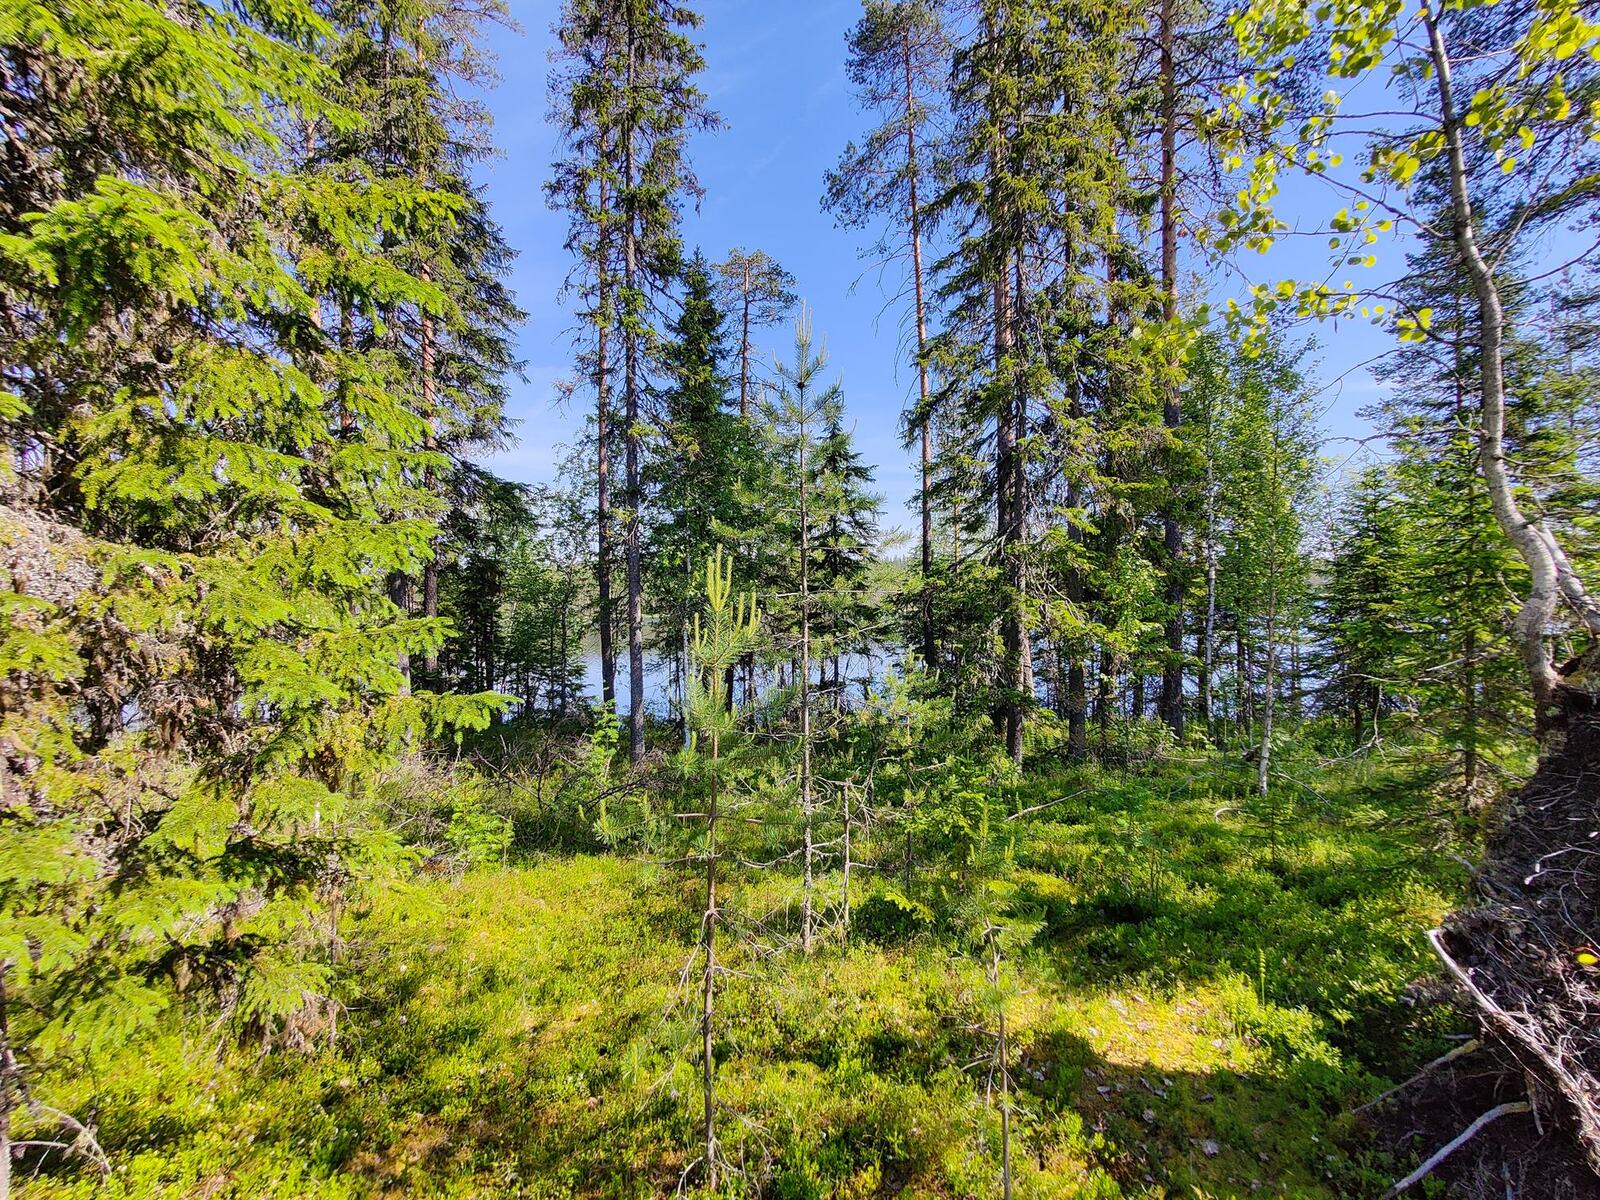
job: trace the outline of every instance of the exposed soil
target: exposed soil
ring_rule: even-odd
[[[1451,1196],[1500,1200],[1567,1200],[1600,1196],[1600,801],[1600,651],[1595,651],[1566,670],[1538,771],[1501,815],[1476,882],[1478,903],[1450,917],[1436,943],[1466,1005],[1480,1023],[1484,1049],[1438,1070],[1396,1098],[1389,1141],[1399,1154],[1425,1157],[1467,1128],[1475,1118],[1504,1102],[1530,1101],[1535,1111],[1508,1115],[1487,1126],[1434,1173],[1451,1184]]]

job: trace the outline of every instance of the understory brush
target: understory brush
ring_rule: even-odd
[[[1248,766],[1177,760],[1143,772],[1072,766],[1011,781],[981,817],[1003,836],[1012,906],[1039,924],[1010,954],[1008,1109],[1016,1195],[1089,1198],[1374,1196],[1395,1176],[1345,1113],[1441,1046],[1449,1018],[1409,1000],[1411,984],[1428,969],[1421,933],[1448,910],[1466,880],[1440,841],[1453,835],[1428,794],[1381,787],[1369,767],[1308,771],[1288,757],[1282,768],[1296,799],[1267,824],[1251,804]],[[494,776],[418,768],[388,793],[419,848],[453,857],[454,866],[345,916],[349,1010],[336,1045],[264,1058],[235,1046],[196,1016],[173,1015],[153,1038],[47,1081],[47,1100],[90,1116],[117,1168],[106,1184],[55,1158],[18,1166],[27,1195],[42,1197],[353,1197],[664,1196],[694,1184],[698,1032],[682,1005],[699,928],[693,878],[647,853],[576,853]],[[844,877],[834,862],[814,882],[830,909],[821,948],[808,958],[793,949],[797,896],[793,866],[729,861],[717,1054],[726,1191],[787,1197],[998,1196],[1001,1122],[993,1044],[994,990],[984,965],[939,916],[937,870],[904,870],[903,829],[886,816],[860,842],[848,939],[841,917]],[[529,851],[529,828],[544,828],[556,850]],[[593,789],[583,817],[601,820]],[[545,801],[563,790],[527,783]]]

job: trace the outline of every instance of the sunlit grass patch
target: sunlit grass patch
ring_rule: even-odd
[[[1121,778],[1099,771],[1028,780],[1014,808],[1079,793],[1018,826],[1016,885],[1045,923],[1018,960],[1010,1023],[1017,1195],[1040,1197],[1310,1198],[1372,1194],[1384,1173],[1365,1163],[1340,1113],[1381,1088],[1380,1078],[1434,1049],[1441,1019],[1404,1004],[1404,989],[1427,965],[1419,934],[1450,905],[1462,873],[1409,824],[1401,831],[1335,777],[1268,842],[1252,814],[1224,800],[1238,779]],[[224,1044],[220,1030],[186,1019],[76,1078],[54,1081],[54,1095],[95,1118],[119,1170],[106,1190],[68,1167],[26,1182],[29,1195],[138,1197],[659,1196],[673,1192],[693,1158],[700,1101],[692,966],[699,916],[695,882],[687,870],[615,856],[577,854],[430,881],[346,924],[346,968],[360,978],[335,1051],[262,1057]],[[730,866],[716,1045],[723,1139],[745,1185],[778,1197],[997,1196],[998,1100],[982,965],[961,940],[925,922],[886,927],[870,906],[896,873],[858,871],[853,890],[859,924],[847,949],[831,934],[811,959],[793,947],[800,890],[794,873]],[[835,869],[816,877],[818,907],[837,919],[842,878]]]

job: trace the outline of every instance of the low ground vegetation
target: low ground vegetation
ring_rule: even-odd
[[[1423,935],[1460,899],[1467,877],[1455,857],[1461,814],[1416,780],[1414,767],[1379,756],[1330,766],[1309,758],[1283,765],[1294,801],[1267,815],[1255,808],[1249,767],[1198,757],[1144,769],[1040,768],[998,796],[992,819],[1005,828],[1014,908],[1035,914],[1036,932],[1016,956],[1008,1009],[1016,1194],[1081,1197],[1374,1196],[1402,1172],[1352,1110],[1451,1045],[1466,1025],[1415,983],[1431,970]],[[117,1167],[106,1183],[58,1157],[20,1161],[19,1179],[34,1197],[649,1196],[686,1186],[700,1105],[697,1028],[685,1003],[699,917],[695,878],[652,852],[601,853],[582,789],[415,766],[389,783],[391,801],[410,806],[424,865],[413,881],[344,917],[344,991],[351,998],[336,1041],[307,1053],[263,1055],[199,1013],[174,1014],[150,1038],[84,1062],[40,1085],[52,1103],[89,1116]],[[811,958],[799,954],[800,880],[792,866],[758,869],[729,861],[717,1051],[727,1187],[782,1196],[998,1196],[1000,1135],[991,990],[982,961],[936,902],[939,869],[918,863],[906,878],[886,822],[854,866],[848,938],[837,864],[816,877],[826,931]],[[557,817],[558,802],[584,808],[591,832],[578,839],[578,816]]]

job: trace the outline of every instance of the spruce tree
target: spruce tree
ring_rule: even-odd
[[[819,856],[816,835],[817,801],[814,773],[814,623],[816,619],[818,528],[816,464],[818,427],[825,414],[841,402],[842,385],[821,382],[827,366],[826,350],[815,343],[809,313],[804,307],[795,324],[794,361],[776,365],[778,383],[763,404],[763,415],[781,493],[793,498],[769,525],[773,535],[786,543],[786,575],[791,584],[784,589],[795,598],[791,621],[795,687],[798,712],[798,792],[803,841],[802,946],[807,955],[814,949],[817,917],[813,884]],[[776,613],[779,629],[787,614]]]
[[[930,345],[949,404],[959,408],[966,435],[957,453],[967,461],[989,448],[995,560],[1006,580],[999,612],[1001,650],[994,690],[996,721],[1013,756],[1023,753],[1023,718],[1034,694],[1030,626],[1036,606],[1028,582],[1034,499],[1055,481],[1037,477],[1051,440],[1062,449],[1053,460],[1067,464],[1104,457],[1087,443],[1127,431],[1126,447],[1142,443],[1120,416],[1116,428],[1096,429],[1094,379],[1102,395],[1119,394],[1124,413],[1147,409],[1152,356],[1134,345],[1134,332],[1157,295],[1121,233],[1121,217],[1135,204],[1122,131],[1134,102],[1126,72],[1137,15],[1125,7],[1043,5],[1032,0],[994,0],[981,5],[973,40],[955,55],[949,186],[936,198],[932,211],[952,224],[954,247],[936,265],[947,326]],[[1076,512],[1079,532],[1092,497],[1068,474],[1064,505]],[[1069,597],[1084,589],[1080,578],[1066,582]]]
[[[1348,713],[1353,746],[1381,732],[1383,709],[1403,693],[1404,684],[1396,668],[1405,656],[1404,573],[1407,558],[1402,510],[1395,498],[1393,470],[1376,467],[1361,472],[1349,483],[1332,527],[1326,578],[1317,598],[1316,618],[1326,657],[1316,665],[1325,678],[1322,696],[1324,710]]]
[[[710,268],[702,256],[696,255],[685,268],[680,313],[668,328],[658,355],[665,384],[657,399],[656,433],[643,474],[649,500],[648,541],[651,555],[647,580],[660,647],[678,661],[679,679],[686,690],[689,673],[687,655],[691,621],[704,590],[696,574],[716,545],[722,544],[741,518],[736,486],[747,473],[753,442],[745,425],[729,407],[729,382],[724,372],[727,353],[724,317],[716,302]]]
[[[1485,757],[1523,717],[1525,706],[1506,676],[1515,661],[1506,632],[1515,613],[1508,599],[1524,584],[1525,572],[1499,531],[1478,464],[1473,428],[1473,383],[1478,367],[1478,321],[1469,278],[1450,238],[1435,234],[1408,257],[1409,272],[1396,290],[1413,307],[1431,306],[1438,317],[1429,340],[1402,345],[1381,372],[1393,390],[1369,415],[1388,435],[1397,456],[1391,475],[1405,552],[1400,562],[1399,628],[1409,635],[1404,651],[1388,661],[1397,686],[1426,707],[1450,751],[1466,798],[1477,792]],[[1538,385],[1540,351],[1525,328],[1530,317],[1527,291],[1509,278],[1504,291],[1506,317],[1513,331],[1506,367],[1512,390],[1510,455],[1520,476],[1544,478],[1549,463],[1532,464],[1529,453],[1540,435],[1543,388]],[[1418,190],[1439,194],[1438,172],[1430,171]],[[1439,228],[1449,224],[1441,211]]]
[[[569,224],[565,247],[576,259],[562,291],[575,297],[581,331],[578,338],[580,372],[594,391],[594,453],[596,620],[599,644],[602,704],[616,703],[616,656],[614,647],[612,458],[616,439],[612,397],[615,377],[616,284],[619,274],[616,197],[618,184],[613,151],[615,132],[617,26],[603,6],[582,2],[566,3],[556,29],[561,48],[550,76],[551,118],[561,133],[566,156],[554,162],[544,188],[548,204],[569,213]]]
[[[333,972],[324,952],[327,902],[380,877],[400,856],[395,838],[372,823],[367,788],[401,748],[454,723],[484,724],[494,699],[407,694],[400,656],[435,651],[444,623],[407,615],[385,597],[383,579],[420,573],[437,532],[422,481],[444,467],[403,373],[385,354],[360,355],[321,319],[318,296],[372,320],[407,307],[445,316],[450,298],[388,258],[389,242],[442,237],[464,209],[460,198],[405,177],[307,170],[299,152],[308,126],[355,130],[361,122],[319,56],[334,32],[313,7],[290,2],[265,10],[60,4],[10,10],[0,33],[10,140],[0,204],[0,307],[7,330],[1,363],[7,443],[16,467],[6,482],[4,781],[3,861],[4,1094],[9,1099],[48,1057],[117,1044],[178,996],[220,995],[236,1028],[262,1039],[309,1040],[328,1027]]]
[[[1218,414],[1219,480],[1220,605],[1231,615],[1235,642],[1235,717],[1241,736],[1260,735],[1257,763],[1259,791],[1266,793],[1283,645],[1301,617],[1307,586],[1306,560],[1301,551],[1309,510],[1315,496],[1317,433],[1310,414],[1307,391],[1298,365],[1300,353],[1276,340],[1255,357],[1238,361],[1233,372],[1233,400]]]
[[[831,679],[825,674],[818,680],[822,691],[831,696],[836,709],[848,707],[843,663],[853,654],[869,652],[876,636],[875,611],[884,598],[869,591],[869,574],[877,544],[880,498],[869,490],[875,475],[854,445],[852,431],[846,427],[843,395],[836,395],[820,407],[818,440],[813,458],[811,515],[816,528],[813,579],[816,598],[815,630],[820,661],[831,666]]]
[[[408,236],[389,229],[381,240],[388,263],[437,288],[446,302],[437,312],[416,304],[393,305],[376,314],[361,314],[339,303],[340,335],[371,358],[385,355],[427,429],[424,446],[449,456],[449,463],[425,473],[423,488],[447,513],[468,502],[473,482],[462,462],[468,453],[502,447],[509,435],[505,417],[506,377],[519,369],[511,345],[512,330],[525,318],[503,281],[513,255],[471,175],[492,150],[489,116],[483,104],[461,96],[495,81],[481,46],[485,24],[506,22],[504,6],[494,3],[467,12],[428,0],[336,5],[339,36],[326,55],[364,118],[355,128],[308,126],[305,133],[306,167],[330,178],[349,178],[372,172],[456,198],[458,215],[432,233]],[[430,618],[439,616],[440,545],[436,544],[416,580],[397,576],[390,585],[396,600]],[[430,687],[437,684],[437,661],[427,652],[415,667]]]

